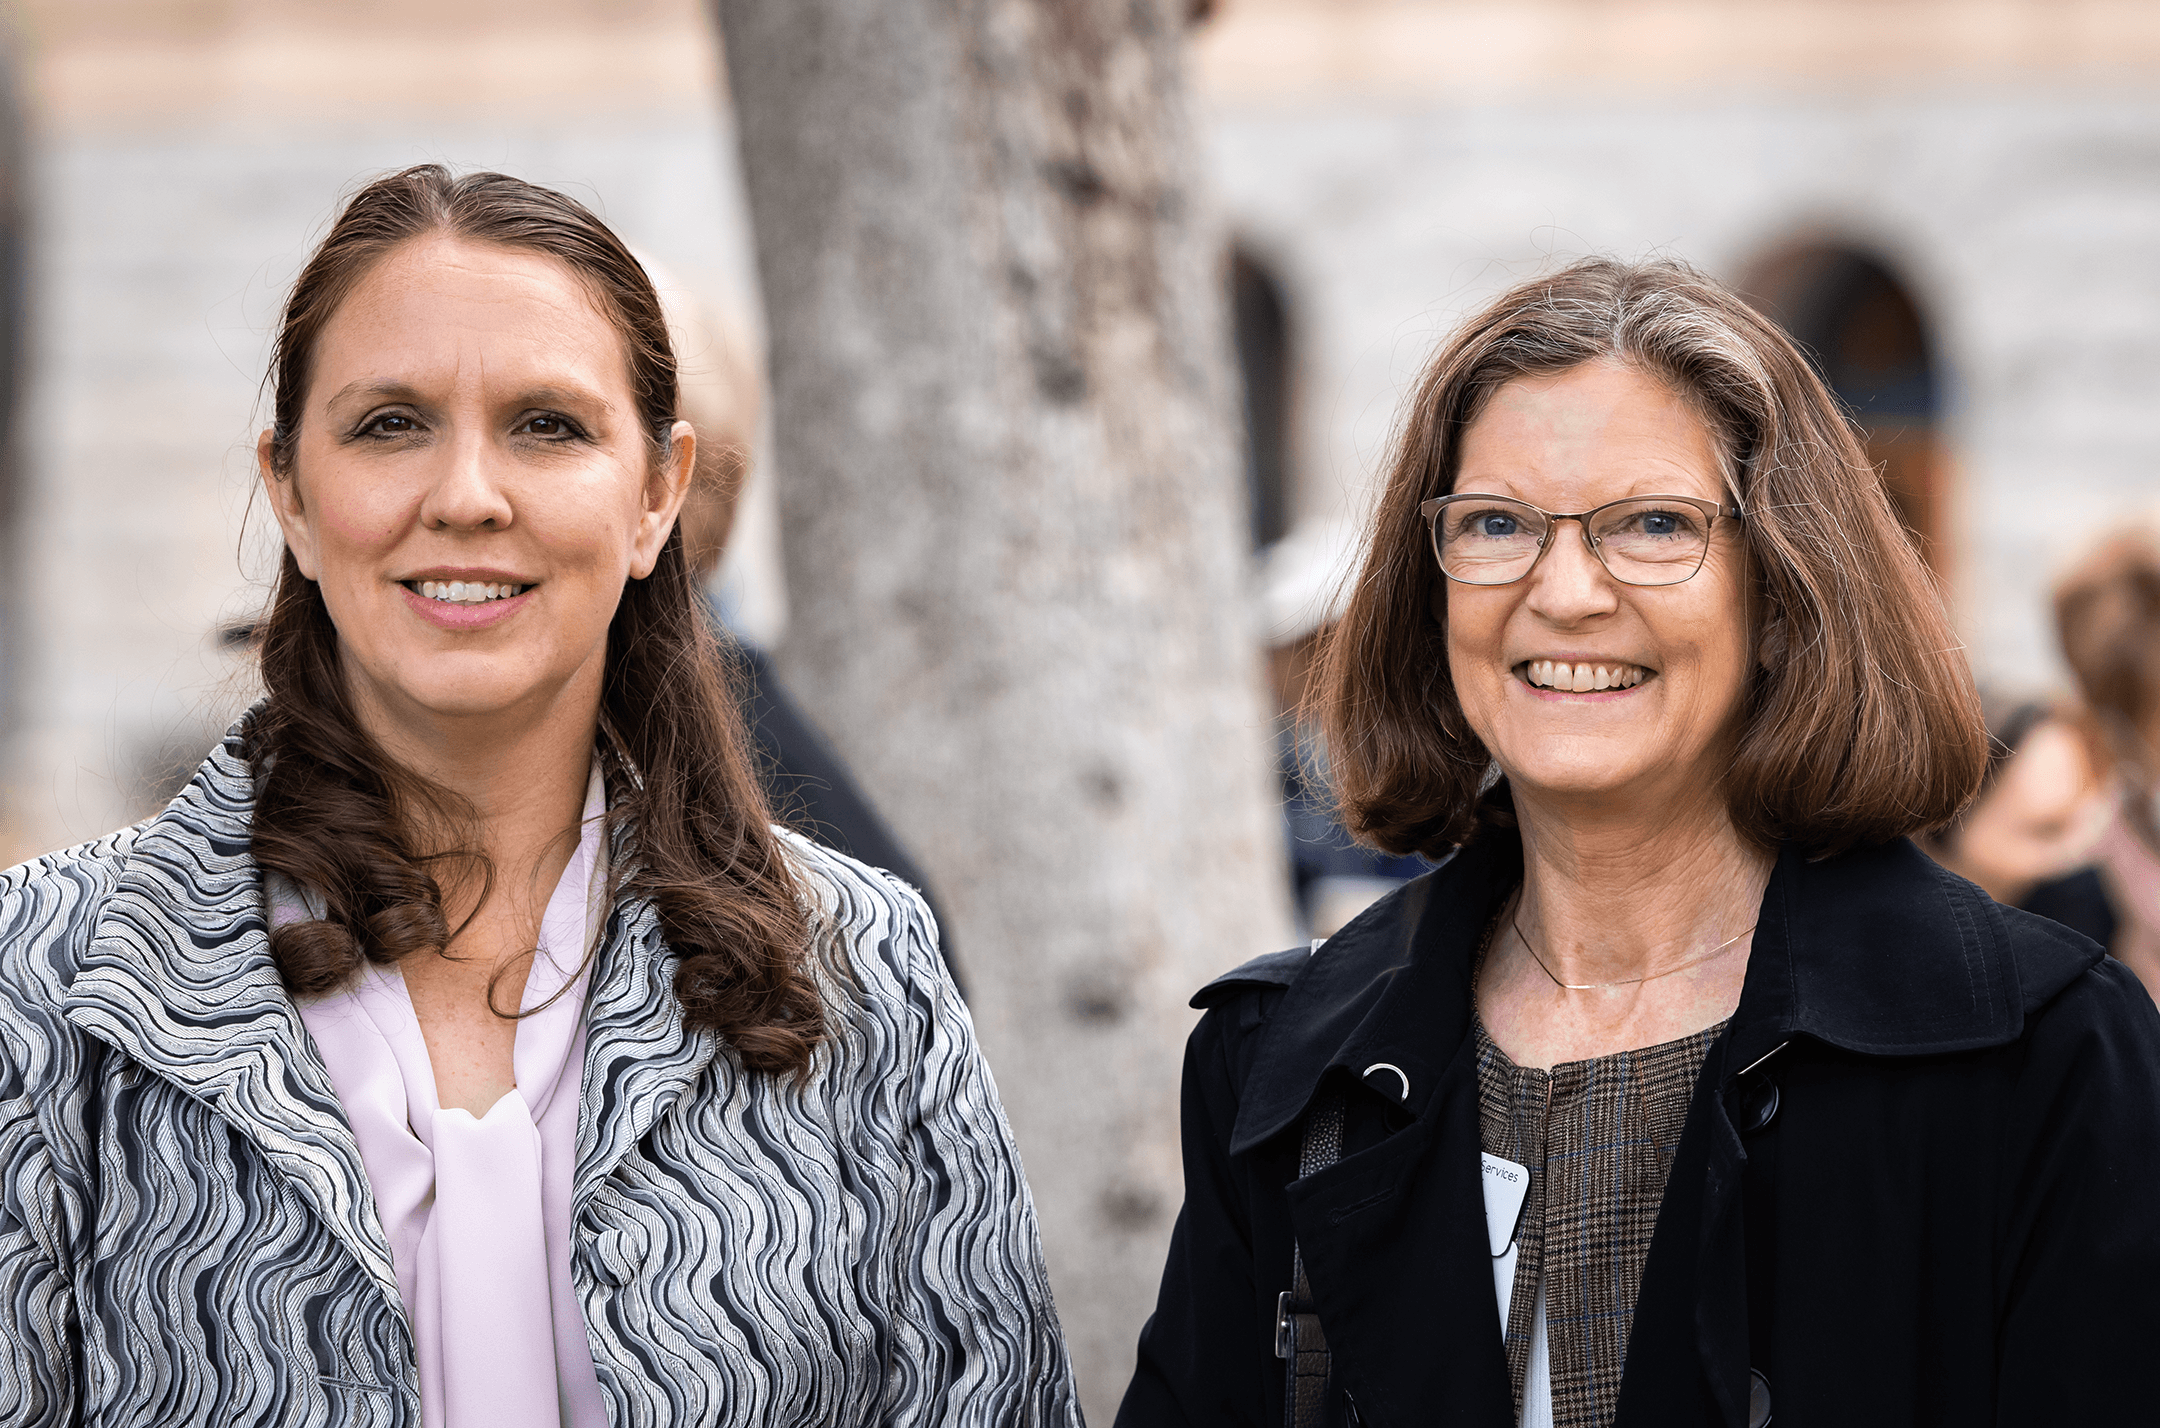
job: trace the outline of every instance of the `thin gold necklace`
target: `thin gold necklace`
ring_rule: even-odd
[[[1521,929],[1515,912],[1510,911],[1510,922],[1515,934],[1540,968],[1556,986],[1566,990],[1601,990],[1641,984],[1701,965],[1719,956],[1755,929],[1758,924],[1753,924],[1703,956],[1678,966],[1645,976],[1592,984],[1572,984],[1562,981],[1543,960]]]

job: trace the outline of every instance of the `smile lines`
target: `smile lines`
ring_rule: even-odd
[[[1530,660],[1519,666],[1520,677],[1534,687],[1567,692],[1589,692],[1629,688],[1638,685],[1654,671],[1630,664],[1573,663],[1549,660]]]

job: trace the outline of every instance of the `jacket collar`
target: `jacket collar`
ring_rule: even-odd
[[[212,1109],[259,1150],[398,1304],[391,1253],[370,1193],[363,1160],[328,1073],[271,959],[263,884],[250,850],[255,783],[242,746],[252,714],[235,725],[172,804],[142,827],[120,870],[64,1004],[67,1020]],[[578,1119],[574,1201],[579,1205],[715,1058],[718,1037],[686,1028],[657,914],[649,901],[617,897],[597,948],[586,1015],[586,1061]],[[612,853],[616,867],[629,868],[634,852],[620,829]]]
[[[1375,1084],[1391,1095],[1400,1093],[1407,1112],[1419,1118],[1466,1034],[1471,1019],[1470,969],[1494,906],[1520,876],[1520,844],[1512,839],[1484,838],[1465,847],[1439,869],[1411,881],[1371,906],[1314,950],[1265,1025],[1232,1132],[1229,1153],[1242,1154],[1300,1119],[1322,1076],[1333,1067],[1346,1068],[1353,1077],[1382,1064],[1398,1069],[1403,1082],[1381,1071]]]
[[[341,1244],[361,1262],[394,1305],[400,1303],[389,1246],[368,1191],[364,1163],[319,1055],[271,960],[262,879],[249,850],[254,781],[241,747],[246,719],[232,729],[173,802],[143,827],[120,869],[63,1006],[66,1019],[204,1104],[255,1145]]]
[[[1735,1075],[1798,1035],[1871,1056],[1917,1056],[2000,1046],[2021,1034],[2026,1009],[2058,988],[2023,986],[1999,908],[1974,886],[1946,872],[1904,838],[1812,863],[1788,846],[1781,851],[1766,892],[1724,1066]],[[1340,1067],[1356,1079],[1380,1063],[1399,1069],[1407,1082],[1404,1109],[1418,1117],[1470,1027],[1470,973],[1484,929],[1521,874],[1521,843],[1511,831],[1485,832],[1440,868],[1382,898],[1313,953],[1268,1018],[1232,1134],[1230,1153],[1248,1151],[1298,1121],[1324,1074]],[[1403,1091],[1395,1077],[1382,1070],[1367,1083],[1392,1099]]]
[[[617,898],[610,912],[595,961],[586,1012],[585,1062],[578,1117],[573,1209],[580,1212],[605,1178],[716,1060],[720,1042],[715,1032],[688,1027],[674,983],[677,962],[664,943],[657,909],[649,900]],[[618,829],[612,854],[617,868],[626,868],[635,855],[625,830]],[[721,1075],[738,1075],[732,1062],[723,1062]]]

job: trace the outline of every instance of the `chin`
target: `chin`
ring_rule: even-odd
[[[507,698],[499,691],[461,691],[433,695],[426,698],[415,698],[414,702],[433,716],[446,719],[485,718],[509,713],[525,701],[515,697]]]
[[[390,702],[400,703],[438,719],[484,718],[506,714],[545,696],[549,684],[533,680],[527,662],[484,658],[435,656],[405,665],[381,685]]]
[[[1547,798],[1569,801],[1624,799],[1641,791],[1658,765],[1630,760],[1625,766],[1611,763],[1583,764],[1571,762],[1533,761],[1527,766],[1513,767],[1503,763],[1511,788]]]

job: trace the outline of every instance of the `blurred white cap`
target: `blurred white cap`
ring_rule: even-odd
[[[1359,555],[1360,527],[1348,521],[1333,520],[1302,524],[1261,553],[1262,608],[1266,639],[1271,647],[1291,644],[1338,618],[1346,606]]]

